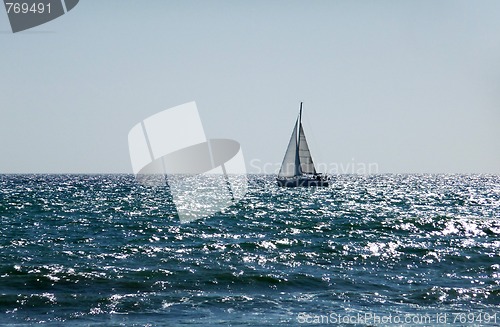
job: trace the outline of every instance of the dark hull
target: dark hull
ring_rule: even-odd
[[[312,177],[311,178],[307,177],[300,177],[296,178],[277,178],[277,180],[278,186],[285,187],[325,187],[329,186],[329,180],[325,178],[321,178],[319,179]]]

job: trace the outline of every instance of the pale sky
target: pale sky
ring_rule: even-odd
[[[195,100],[208,138],[228,138],[240,141],[249,172],[256,172],[255,163],[279,164],[282,160],[298,112],[300,101],[304,101],[304,127],[315,162],[324,164],[377,163],[380,173],[500,173],[500,1],[284,1],[174,1],[82,0],[73,10],[60,18],[27,31],[12,34],[5,11],[0,8],[0,173],[128,173],[132,172],[126,135],[136,123],[162,110]]]

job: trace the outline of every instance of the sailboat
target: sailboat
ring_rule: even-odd
[[[329,185],[329,178],[326,174],[317,173],[314,165],[301,122],[302,114],[302,101],[300,107],[299,116],[297,119],[278,175],[277,181],[278,185],[283,187],[314,186],[324,187]]]

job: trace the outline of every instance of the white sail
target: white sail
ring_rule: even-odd
[[[316,172],[312,158],[310,152],[302,126],[302,124],[300,124],[299,137],[299,156],[300,164],[302,172],[312,174],[316,174]]]
[[[285,154],[278,176],[281,177],[290,177],[297,176],[302,174],[298,153],[297,138],[297,132],[298,120],[293,131]]]

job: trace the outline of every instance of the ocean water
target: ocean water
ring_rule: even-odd
[[[250,176],[248,193],[241,202],[211,217],[186,224],[180,224],[166,188],[149,188],[138,185],[132,175],[0,175],[0,325],[152,326],[268,326],[275,325],[410,326],[500,326],[500,177],[493,175],[415,175],[333,176],[331,188],[277,188],[273,176]]]

